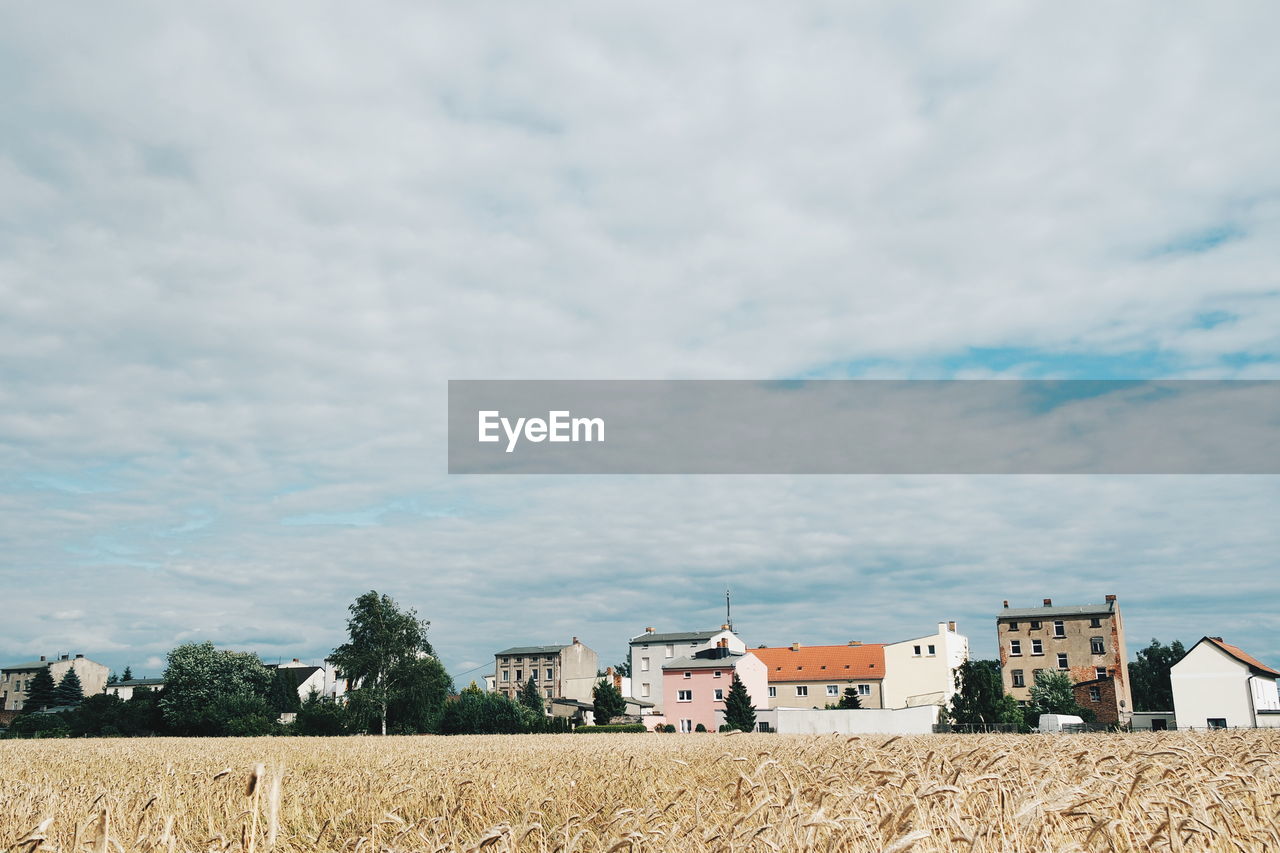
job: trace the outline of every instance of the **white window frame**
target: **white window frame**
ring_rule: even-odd
[[[826,685],[826,695],[829,697],[839,697],[839,689],[837,685]]]
[[[721,688],[716,688],[714,691],[714,699],[717,701],[724,701],[724,690]]]
[[[797,685],[795,688],[795,693],[797,697],[808,697],[808,685]]]
[[[1010,648],[1009,652],[1010,656],[1022,656],[1021,641],[1016,639],[1010,641]]]
[[[692,690],[681,689],[677,691],[677,702],[692,702]]]
[[[864,684],[857,685],[858,692],[860,696],[870,696],[872,691],[870,685]]]
[[[768,686],[768,694],[769,698],[776,698],[777,694],[777,686]]]

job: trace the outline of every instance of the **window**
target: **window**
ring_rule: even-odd
[[[860,696],[868,696],[871,694],[871,690],[870,685],[864,684],[860,684],[856,686]]]
[[[647,682],[641,683],[641,694],[642,698],[648,698],[651,694],[651,684]]]
[[[1057,663],[1058,669],[1063,670],[1068,669],[1068,657],[1066,653],[1057,653]]]
[[[1044,655],[1043,645],[1043,641],[1039,639],[1032,639],[1032,655]]]
[[[1097,703],[1101,701],[1101,689],[1097,686],[1091,686],[1089,689],[1089,700],[1092,702]]]
[[[927,646],[927,653],[930,657],[936,655],[936,646],[931,644]]]
[[[1098,617],[1094,617],[1090,619],[1090,627],[1095,628],[1101,627],[1101,619]]]
[[[1016,621],[1012,621],[1008,623],[1008,631],[1016,631],[1019,627],[1019,623]]]
[[[545,676],[546,680],[553,680],[553,669],[548,667],[545,671]]]
[[[724,701],[724,692],[722,688],[718,688],[714,690],[714,697],[716,701]]]
[[[1063,620],[1056,620],[1054,623],[1054,637],[1061,638],[1066,636],[1065,628],[1065,624]]]
[[[1012,686],[1018,688],[1025,687],[1025,683],[1024,670],[1020,669],[1015,669],[1011,671]]]
[[[647,657],[642,657],[640,661],[640,671],[646,672],[650,670],[650,659]]]
[[[674,645],[669,644],[665,646],[665,658],[674,658]]]
[[[837,685],[826,685],[826,695],[829,697],[836,697],[839,695],[839,691]]]
[[[802,685],[795,688],[797,698],[798,697],[807,697],[808,693],[808,687]]]
[[[720,671],[714,671],[713,673],[713,677],[716,678],[721,678],[722,676],[722,672]]]
[[[518,669],[515,672],[515,681],[519,681],[523,680],[523,671]]]
[[[772,731],[769,723],[764,721],[760,721],[757,726],[757,731],[762,732],[768,732]]]
[[[1021,656],[1022,653],[1020,640],[1010,640],[1010,656]]]
[[[539,673],[536,668],[531,670],[530,677],[532,681],[537,681],[539,677]]]
[[[921,645],[913,645],[913,656],[921,656]]]
[[[768,686],[768,694],[769,698],[776,698],[777,694],[777,690],[776,686]]]
[[[683,678],[686,679],[690,679],[692,675],[693,674],[689,671],[685,671],[683,674]]]
[[[1207,718],[1207,727],[1210,729],[1226,729],[1226,718]]]
[[[692,701],[692,690],[679,690],[677,694],[677,701],[682,702],[688,702]]]
[[[1095,655],[1105,654],[1105,647],[1103,637],[1094,637],[1090,639],[1091,653]]]
[[[1041,630],[1042,626],[1042,622],[1039,620],[1032,620],[1030,623],[1030,630]]]
[[[1108,673],[1106,667],[1096,667],[1095,669],[1096,677],[1101,679],[1108,677]]]
[[[510,680],[510,676],[511,674],[509,670],[503,670],[501,674],[502,678],[502,681],[506,682]]]

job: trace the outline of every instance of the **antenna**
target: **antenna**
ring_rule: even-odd
[[[731,615],[731,607],[730,592],[729,588],[726,588],[725,596],[726,604],[726,622],[731,632],[733,629],[733,625]]]

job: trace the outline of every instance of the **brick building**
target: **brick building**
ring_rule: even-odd
[[[1112,680],[1110,705],[1102,710],[1088,702],[1081,705],[1099,712],[1099,719],[1125,724],[1133,713],[1123,621],[1116,595],[1106,595],[1103,604],[1056,605],[1046,597],[1041,607],[1011,608],[1007,600],[997,617],[997,636],[1004,691],[1024,705],[1029,700],[1036,673],[1046,669],[1066,672],[1073,684],[1090,686],[1090,682]]]

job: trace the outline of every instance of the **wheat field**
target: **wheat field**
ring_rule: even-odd
[[[762,735],[581,735],[349,738],[58,740],[0,742],[0,848],[17,851],[455,851],[811,851],[1280,850],[1280,731],[1202,733],[1048,735],[810,736]]]

